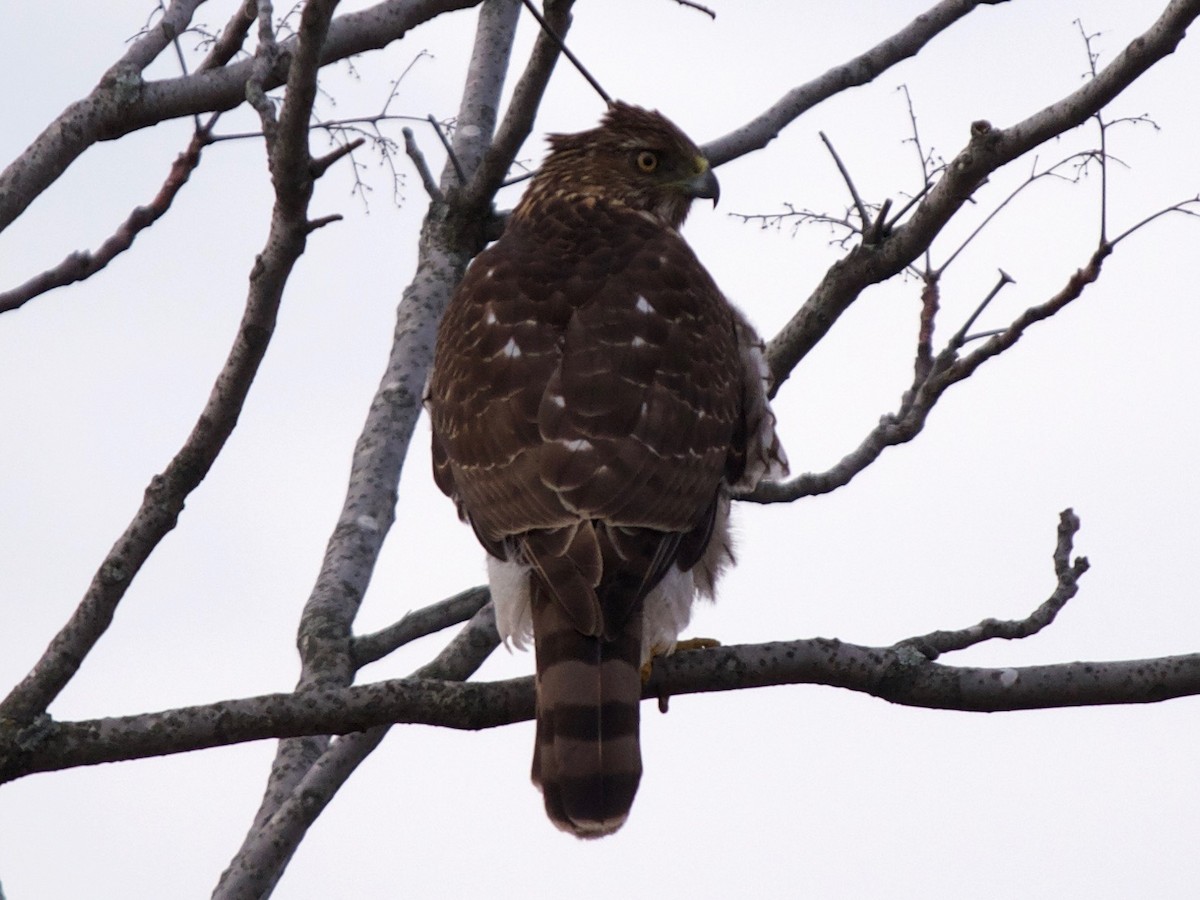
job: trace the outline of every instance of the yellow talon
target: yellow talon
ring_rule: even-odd
[[[679,641],[676,645],[675,650],[692,650],[709,649],[721,646],[720,641],[711,638],[697,637]]]
[[[655,657],[664,656],[677,651],[708,649],[721,646],[720,641],[711,638],[697,637],[678,641],[671,649],[664,645],[655,645],[651,648],[650,657],[642,666],[640,670],[641,678],[643,684],[647,683],[650,678]]]

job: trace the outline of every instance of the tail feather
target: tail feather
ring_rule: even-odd
[[[610,639],[582,634],[563,608],[549,597],[537,578],[533,578],[531,599],[535,639],[537,678],[537,731],[532,770],[532,780],[542,788],[547,813],[557,827],[584,839],[610,834],[624,823],[634,799],[642,771],[639,742],[640,669],[642,616],[630,615],[624,626]]]

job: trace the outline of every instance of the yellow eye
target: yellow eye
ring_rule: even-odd
[[[653,173],[657,168],[659,163],[658,155],[653,152],[648,150],[642,150],[637,154],[636,161],[639,169],[646,174]]]

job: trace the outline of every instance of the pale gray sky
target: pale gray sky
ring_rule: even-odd
[[[1195,698],[1148,706],[985,715],[910,709],[823,686],[675,698],[668,716],[644,710],[645,777],[628,826],[604,842],[578,843],[551,828],[528,778],[532,723],[472,735],[412,726],[395,729],[315,825],[274,895],[279,898],[638,896],[665,891],[697,896],[1194,897],[1200,874],[1196,845]],[[1191,569],[1198,528],[1196,298],[1198,221],[1167,218],[1121,245],[1082,300],[946,396],[915,443],[891,450],[844,490],[787,507],[739,509],[740,567],[725,580],[719,605],[698,610],[692,631],[731,643],[824,636],[870,645],[1031,611],[1055,587],[1051,561],[1058,511],[1071,504],[1084,520],[1076,548],[1092,560],[1080,594],[1047,632],[1025,642],[985,645],[946,661],[998,665],[1154,656],[1200,650],[1200,621]],[[293,633],[342,499],[350,452],[383,366],[400,291],[411,276],[424,197],[407,161],[403,205],[393,206],[386,172],[365,152],[373,195],[365,212],[343,163],[319,184],[313,214],[344,213],[346,221],[315,233],[288,287],[275,340],[227,450],[123,602],[112,629],[50,712],[62,719],[130,713],[290,689],[297,672]],[[271,205],[261,144],[244,140],[214,145],[169,214],[102,274],[0,317],[0,675],[3,690],[22,676],[78,601],[96,566],[191,427],[233,336]],[[721,169],[722,206],[695,210],[685,232],[721,286],[768,336],[786,320],[840,253],[822,227],[764,232],[728,214],[845,206],[845,189],[816,133],[824,129],[872,202],[920,186],[901,83],[914,97],[924,144],[951,158],[977,118],[1008,126],[1078,86],[1087,61],[1074,19],[1081,16],[1105,62],[1157,16],[1159,3],[1047,0],[986,7],[878,80],[811,111],[765,150]],[[0,789],[0,876],[7,898],[207,897],[258,807],[273,743],[27,777]],[[700,142],[727,132],[783,93],[895,31],[931,2],[714,3],[716,23],[666,0],[579,3],[571,43],[614,96],[663,110]],[[823,470],[853,448],[909,384],[920,283],[899,281],[871,289],[794,374],[776,405],[794,472]],[[0,158],[9,161],[68,103],[86,93],[149,14],[146,0],[41,5],[0,0],[7,50],[0,58]],[[943,337],[971,312],[1003,268],[1015,278],[979,324],[995,328],[1060,288],[1095,245],[1098,178],[1073,185],[1048,181],[1026,192],[950,270],[943,284]],[[12,286],[77,249],[96,247],[133,206],[152,198],[192,126],[181,120],[90,149],[0,240],[0,287]],[[1131,167],[1114,169],[1110,205],[1113,232],[1197,191],[1199,45],[1194,35],[1113,106],[1113,116],[1151,115],[1159,125],[1114,129],[1109,149]],[[431,482],[424,423],[404,473],[399,514],[359,621],[364,632],[484,579],[482,551]],[[401,85],[392,109],[417,116],[454,114],[475,15],[443,17],[328,80],[338,116],[374,112],[415,54],[429,50]],[[560,65],[525,158],[536,161],[543,133],[590,127],[602,110],[581,78]],[[934,249],[941,259],[1030,169],[1026,159],[992,181]],[[439,635],[364,671],[364,680],[403,675],[437,652]],[[530,673],[530,655],[498,652],[478,678]],[[1038,151],[1048,161],[1089,144],[1082,130]],[[216,28],[232,4],[210,2],[199,18]],[[441,160],[433,134],[416,129],[425,153]],[[254,127],[251,118],[230,116],[224,131]],[[175,74],[169,54],[150,73]]]

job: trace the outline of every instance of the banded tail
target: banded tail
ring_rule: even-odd
[[[537,727],[531,778],[542,789],[547,815],[558,828],[581,838],[598,838],[618,830],[628,816],[642,773],[639,739],[639,710],[641,691],[642,619],[640,603],[615,635],[593,636],[581,633],[562,606],[551,599],[535,575],[531,580],[531,602],[536,655]]]

